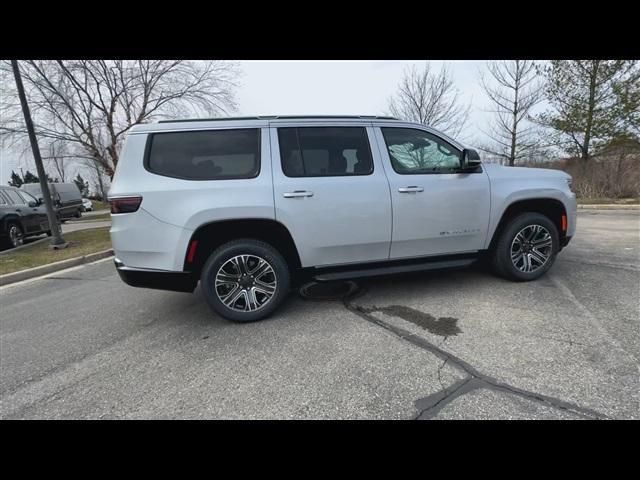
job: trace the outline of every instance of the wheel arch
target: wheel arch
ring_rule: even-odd
[[[14,213],[12,213],[5,215],[0,221],[0,225],[2,225],[3,230],[6,230],[8,223],[17,223],[24,232],[24,226],[22,225],[22,221],[20,216]]]
[[[283,255],[292,273],[301,267],[300,257],[294,239],[285,225],[273,219],[255,218],[223,220],[209,222],[199,226],[192,234],[187,245],[187,249],[184,253],[184,271],[191,272],[199,278],[202,269],[207,259],[214,250],[225,243],[240,238],[249,238],[263,241],[271,245]],[[189,253],[195,240],[195,253],[190,262]]]
[[[554,224],[558,230],[560,238],[560,248],[562,248],[563,242],[566,235],[566,221],[567,211],[563,202],[555,198],[547,197],[538,197],[536,198],[522,199],[514,201],[505,208],[495,228],[491,234],[488,250],[493,250],[500,234],[509,221],[513,218],[522,213],[527,212],[539,213],[548,217]],[[563,230],[563,215],[565,218],[565,227]]]

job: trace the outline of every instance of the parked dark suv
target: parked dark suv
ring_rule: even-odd
[[[46,233],[51,236],[51,232],[45,207],[40,201],[30,194],[22,190],[16,188],[4,186],[0,188],[0,241],[4,247],[12,248],[22,245],[25,237]]]

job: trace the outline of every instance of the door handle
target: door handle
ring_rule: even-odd
[[[423,187],[415,186],[409,186],[405,187],[400,187],[397,192],[404,193],[412,193],[423,192],[424,188]]]
[[[297,191],[283,193],[283,196],[286,198],[313,197],[313,192],[300,190],[295,190]]]

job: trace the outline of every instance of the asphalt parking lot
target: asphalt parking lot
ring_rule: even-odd
[[[131,288],[120,281],[110,260],[1,288],[0,389],[2,418],[388,419],[640,419],[640,212],[636,211],[580,211],[577,236],[561,254],[549,274],[536,282],[515,284],[495,277],[476,268],[361,281],[358,293],[346,300],[306,301],[293,292],[286,304],[268,320],[244,325],[231,323],[214,315],[197,293],[193,295]]]

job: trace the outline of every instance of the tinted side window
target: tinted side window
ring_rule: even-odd
[[[26,204],[26,203],[18,194],[18,193],[12,190],[7,190],[3,193],[9,197],[10,203],[19,205],[22,204]]]
[[[460,168],[461,152],[442,139],[422,130],[403,128],[381,128],[392,165],[395,171],[400,174],[450,173]]]
[[[252,178],[258,175],[260,168],[260,129],[236,129],[234,130],[222,130],[156,133],[148,140],[146,165],[149,170],[160,175],[191,180],[214,180]]]
[[[373,163],[367,133],[364,127],[295,127],[293,128],[278,128],[278,134],[282,168],[285,175],[289,177],[348,176],[359,175],[370,175],[373,171]]]
[[[36,202],[37,204],[36,198],[29,194],[30,193],[25,192],[21,191],[23,192],[18,192],[18,193],[28,205],[29,202]]]

